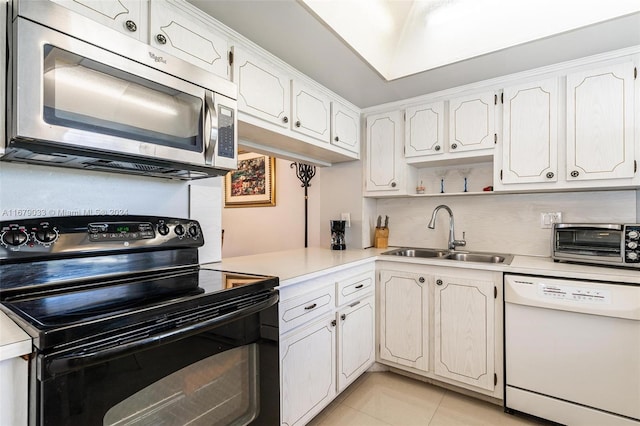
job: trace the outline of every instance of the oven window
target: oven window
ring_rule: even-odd
[[[615,230],[606,230],[594,228],[580,228],[582,229],[557,230],[556,235],[556,250],[569,253],[616,257],[620,255],[621,247],[621,231]]]
[[[158,84],[47,44],[44,50],[43,92],[44,100],[43,118],[47,123],[63,127],[189,150],[202,153],[202,115],[203,103],[201,99]]]
[[[204,425],[247,425],[258,416],[258,403],[257,344],[251,344],[228,350],[204,359],[175,372],[141,390],[109,409],[104,417],[103,426],[127,425]]]

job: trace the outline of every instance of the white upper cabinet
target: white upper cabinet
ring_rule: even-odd
[[[493,148],[495,141],[495,123],[494,123],[496,96],[494,92],[486,92],[477,94],[455,98],[449,101],[449,144],[448,148],[450,152],[459,152]]]
[[[558,78],[552,79],[504,88],[503,127],[502,171],[502,184],[516,183],[546,182],[553,183],[558,180],[558,129],[557,125],[558,113]]]
[[[233,72],[233,80],[238,86],[238,109],[243,112],[282,127],[289,128],[290,115],[290,87],[289,78],[278,69],[263,60],[243,49],[235,47],[234,51]]]
[[[292,104],[291,114],[292,112],[291,129],[294,131],[317,139],[328,143],[330,139],[331,124],[330,123],[331,114],[330,110],[331,106],[331,102],[329,98],[323,94],[295,80],[291,81]]]
[[[405,156],[406,158],[440,154],[444,153],[446,147],[444,139],[444,101],[407,108],[405,115]]]
[[[167,2],[151,1],[149,6],[150,26],[150,32],[149,43],[153,46],[224,78],[229,79],[228,41],[218,33],[211,30],[211,26],[207,25],[175,6]]]
[[[331,145],[342,148],[359,155],[360,147],[360,114],[351,110],[339,102],[333,101],[331,104]]]
[[[567,77],[567,162],[566,177],[567,181],[578,180],[631,178],[634,174],[634,65],[631,61],[582,72],[571,73]]]
[[[405,190],[403,168],[404,160],[402,156],[402,145],[403,123],[401,111],[392,112],[373,115],[367,117],[367,148],[365,170],[365,191],[391,191],[400,192]]]
[[[146,2],[138,0],[50,0],[99,23],[139,40],[146,41],[147,21],[146,17],[143,17],[143,7],[146,7]]]

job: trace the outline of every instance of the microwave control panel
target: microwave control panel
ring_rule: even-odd
[[[235,158],[235,143],[234,114],[234,110],[221,105],[219,106],[218,127],[218,156],[228,158]]]
[[[624,263],[640,263],[640,224],[636,224],[632,225],[625,225],[624,230],[625,256]]]

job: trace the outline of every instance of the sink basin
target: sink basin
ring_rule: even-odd
[[[510,255],[491,253],[453,252],[441,249],[419,248],[399,248],[382,253],[382,255],[387,255],[407,257],[418,258],[436,258],[457,261],[502,264],[509,264],[514,257]]]
[[[495,263],[504,263],[507,257],[500,255],[489,254],[467,253],[451,253],[443,257],[452,260],[470,262]]]
[[[443,257],[449,254],[449,252],[445,250],[434,249],[406,248],[401,248],[381,253],[384,255],[390,255],[407,257],[430,258],[434,258]]]

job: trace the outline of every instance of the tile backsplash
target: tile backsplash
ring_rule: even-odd
[[[394,246],[427,247],[446,248],[448,239],[449,219],[446,211],[439,211],[434,230],[428,229],[427,225],[435,207],[441,204],[447,204],[454,212],[456,239],[462,239],[464,231],[467,244],[466,249],[478,251],[492,251],[516,254],[550,256],[551,230],[540,228],[540,212],[563,212],[563,222],[636,222],[636,190],[618,191],[506,194],[487,193],[474,195],[423,197],[380,199],[377,203],[377,214],[390,216],[390,228],[389,245]]]

